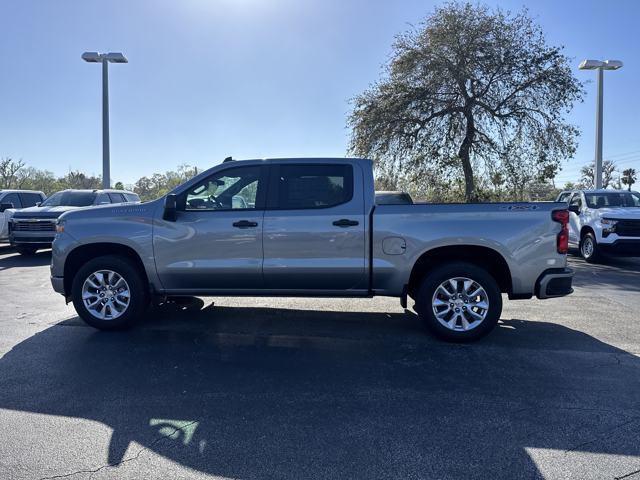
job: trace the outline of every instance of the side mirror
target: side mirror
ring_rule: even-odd
[[[572,212],[578,215],[580,214],[580,207],[577,205],[570,205],[568,208],[570,212]]]
[[[176,221],[177,203],[175,194],[167,194],[165,198],[164,205],[163,219],[167,221]]]
[[[4,203],[0,204],[0,212],[3,212],[8,209],[13,209],[14,207],[13,203]]]
[[[42,202],[36,202],[35,206],[38,207],[40,207]]]

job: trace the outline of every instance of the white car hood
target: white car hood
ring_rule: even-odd
[[[621,207],[616,208],[601,208],[594,211],[598,214],[600,218],[632,219],[636,219],[640,220],[640,207],[631,207],[627,208]]]

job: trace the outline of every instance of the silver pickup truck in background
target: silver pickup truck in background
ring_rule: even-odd
[[[142,315],[152,298],[188,295],[215,296],[399,297],[405,309],[408,297],[414,298],[416,311],[428,329],[447,341],[471,341],[493,330],[501,315],[503,292],[511,299],[559,297],[571,293],[572,271],[566,267],[568,210],[565,203],[430,204],[376,205],[371,161],[363,159],[318,159],[231,160],[209,169],[156,201],[134,205],[107,206],[64,213],[58,221],[51,268],[52,287],[74,305],[77,312],[87,323],[102,330],[128,327]]]

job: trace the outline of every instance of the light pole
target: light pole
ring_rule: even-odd
[[[602,138],[603,126],[603,70],[616,70],[622,67],[623,63],[618,60],[607,60],[603,61],[597,60],[584,60],[579,64],[579,69],[584,70],[598,70],[597,90],[598,92],[597,101],[596,122],[595,174],[595,189],[602,189],[602,160],[603,142]]]
[[[112,53],[84,52],[81,57],[84,61],[92,63],[102,63],[102,106],[103,150],[103,169],[102,180],[103,188],[110,188],[110,161],[109,138],[109,117],[108,94],[108,63],[128,63],[127,58],[120,52]]]

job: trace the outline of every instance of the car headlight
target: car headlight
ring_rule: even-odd
[[[618,220],[606,218],[602,218],[600,221],[601,224],[603,229],[602,232],[603,237],[607,237],[609,234],[614,233],[616,229],[616,225],[618,222]]]

